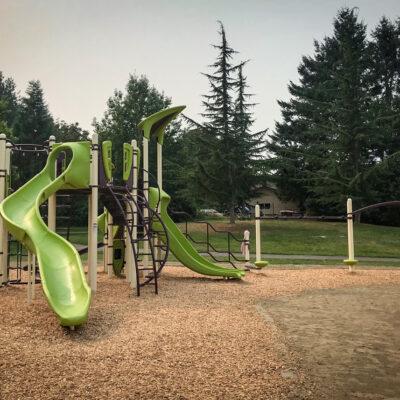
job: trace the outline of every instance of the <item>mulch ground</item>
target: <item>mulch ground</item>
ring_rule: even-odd
[[[277,309],[269,315],[268,302],[282,298],[289,299],[316,289],[361,288],[400,285],[400,271],[384,270],[359,271],[351,275],[345,270],[269,270],[249,273],[241,282],[221,280],[201,277],[186,269],[178,267],[166,267],[159,281],[161,293],[153,295],[151,286],[145,289],[139,298],[133,295],[125,281],[99,273],[98,291],[94,297],[87,324],[73,331],[61,328],[46,302],[38,285],[36,299],[32,305],[26,303],[26,287],[11,286],[0,289],[0,347],[0,400],[33,399],[309,399],[330,398],[328,388],[310,366],[310,361],[305,362],[301,347],[292,346],[292,333],[287,324],[281,324]]]

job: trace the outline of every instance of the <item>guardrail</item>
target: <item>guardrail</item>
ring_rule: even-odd
[[[173,215],[181,215],[186,217],[185,221],[184,219],[185,227],[184,234],[186,238],[193,242],[193,243],[206,246],[206,250],[200,251],[207,254],[211,257],[213,261],[221,263],[227,260],[221,260],[215,257],[214,253],[224,254],[228,256],[228,261],[233,267],[237,269],[237,267],[234,262],[246,262],[246,260],[238,258],[233,252],[231,247],[233,242],[236,242],[242,244],[244,240],[238,238],[230,232],[220,230],[216,229],[213,225],[206,221],[194,221],[193,223],[206,225],[206,241],[200,241],[193,238],[188,231],[188,218],[191,216],[187,213],[182,211],[174,211],[170,213]],[[226,234],[227,239],[228,250],[217,250],[214,246],[210,241],[210,230],[218,234]]]

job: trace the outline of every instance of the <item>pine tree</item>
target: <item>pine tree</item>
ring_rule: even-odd
[[[0,127],[1,133],[5,133],[9,136],[13,135],[12,134],[12,129],[17,117],[18,111],[18,100],[16,92],[16,87],[14,82],[12,78],[5,78],[3,73],[0,70]]]
[[[375,141],[372,143],[374,154],[379,160],[384,160],[386,156],[400,150],[400,117],[399,113],[400,79],[400,20],[397,25],[383,16],[377,28],[372,32],[372,40],[370,44],[372,63],[370,78],[371,89],[373,100],[371,105],[374,115],[374,130],[380,134],[374,136]]]
[[[265,164],[265,156],[266,146],[265,137],[267,130],[252,133],[252,126],[254,122],[253,114],[251,110],[256,104],[249,101],[254,95],[247,92],[247,79],[243,73],[243,68],[247,62],[242,62],[238,67],[238,77],[236,83],[236,95],[232,125],[233,129],[233,135],[232,146],[230,150],[235,161],[234,168],[234,174],[236,177],[235,196],[237,204],[241,205],[250,198],[255,196],[262,185],[266,183]]]
[[[164,143],[165,151],[168,157],[163,157],[163,163],[164,181],[163,185],[166,192],[172,194],[171,199],[170,211],[186,212],[188,214],[194,216],[197,209],[203,206],[202,199],[194,194],[193,189],[196,185],[195,166],[195,161],[193,156],[196,152],[197,148],[195,138],[196,134],[193,130],[183,129],[180,128],[178,134],[170,136]],[[179,214],[174,214],[173,218],[179,218]],[[176,126],[173,130],[177,130]]]
[[[370,81],[372,97],[371,107],[374,135],[371,144],[371,155],[376,161],[374,167],[369,171],[368,178],[371,188],[368,192],[372,195],[369,203],[400,199],[400,35],[400,20],[392,22],[384,16],[372,33],[372,38],[370,46],[372,64],[370,74]],[[400,224],[398,209],[394,208],[388,208],[378,210],[368,215],[368,221],[389,224]]]
[[[88,140],[89,132],[81,128],[78,123],[68,123],[63,120],[59,121],[56,121],[54,129],[54,133],[57,142],[65,142],[84,141]]]
[[[253,120],[249,110],[252,105],[246,101],[251,95],[246,94],[246,80],[243,74],[243,63],[235,65],[231,62],[236,51],[228,44],[223,24],[219,21],[221,44],[213,46],[219,53],[215,62],[211,66],[214,72],[205,74],[208,79],[210,86],[210,93],[204,96],[203,106],[206,110],[201,114],[206,120],[202,125],[195,123],[200,133],[197,137],[198,144],[197,159],[197,195],[205,197],[209,204],[229,210],[230,223],[235,223],[235,207],[251,197],[257,179],[256,162],[261,157],[263,146],[256,141],[262,142],[263,132],[251,135],[250,130]],[[236,93],[237,99],[232,99]]]
[[[26,90],[26,96],[21,99],[21,104],[17,120],[14,131],[17,141],[23,143],[43,144],[54,132],[54,122],[44,98],[44,94],[40,82],[36,80],[37,81],[30,81]]]
[[[42,144],[49,139],[50,136],[54,134],[54,122],[44,98],[43,90],[39,81],[30,81],[26,90],[26,94],[21,100],[18,114],[13,131],[16,142],[21,143]],[[35,174],[38,173],[43,166],[43,160],[39,157],[29,157],[26,153],[20,162],[24,164],[24,168],[19,168],[15,177],[15,188],[24,183]],[[15,165],[19,164],[17,159]]]
[[[329,56],[333,62],[330,68],[332,89],[333,98],[331,99],[327,109],[329,141],[326,146],[329,152],[324,159],[324,168],[320,170],[309,188],[313,193],[316,200],[314,204],[325,212],[340,213],[347,197],[351,196],[356,206],[363,203],[368,191],[368,183],[365,178],[367,170],[374,161],[369,155],[370,141],[374,134],[371,124],[371,116],[369,106],[371,98],[368,88],[368,74],[370,63],[370,57],[366,35],[366,25],[358,21],[358,15],[354,9],[345,8],[340,10],[334,23],[334,34],[331,40]]]
[[[277,122],[275,131],[270,137],[268,148],[273,156],[270,161],[270,166],[275,172],[273,177],[279,189],[281,196],[286,199],[294,199],[298,202],[301,209],[309,208],[314,199],[308,188],[320,172],[325,167],[324,162],[329,153],[327,146],[332,139],[329,123],[329,111],[327,105],[333,101],[334,86],[329,80],[331,64],[329,55],[331,46],[331,41],[327,40],[323,43],[314,42],[315,57],[304,57],[298,69],[300,80],[299,84],[290,82],[288,89],[292,97],[290,101],[277,101],[281,108],[283,122]]]
[[[237,200],[231,196],[231,190],[234,185],[233,167],[229,151],[231,144],[231,136],[233,129],[232,120],[234,112],[234,105],[232,99],[232,94],[235,88],[235,80],[233,76],[236,68],[231,62],[233,56],[236,52],[229,46],[223,25],[219,21],[220,29],[221,45],[213,45],[219,52],[216,62],[209,66],[214,69],[213,73],[205,73],[210,85],[210,93],[204,96],[203,104],[205,111],[201,114],[207,121],[201,126],[200,134],[196,137],[199,143],[197,155],[197,196],[204,196],[211,204],[229,209],[232,223],[234,220],[234,208]]]
[[[368,73],[370,66],[370,54],[366,36],[366,26],[360,22],[354,9],[344,8],[339,11],[334,23],[334,33],[332,37],[325,38],[322,43],[315,43],[315,53],[313,57],[304,57],[299,68],[300,84],[290,83],[289,88],[292,98],[289,102],[280,102],[282,110],[283,122],[278,124],[268,149],[276,156],[271,163],[277,170],[277,179],[280,189],[289,197],[300,200],[309,211],[327,214],[342,212],[346,196],[352,196],[359,205],[368,194],[367,171],[376,161],[370,157],[370,146],[374,132],[372,128],[370,104],[371,100],[368,81]]]

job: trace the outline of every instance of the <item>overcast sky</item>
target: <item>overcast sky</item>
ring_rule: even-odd
[[[217,52],[210,45],[219,41],[217,19],[224,23],[230,45],[239,52],[237,61],[250,59],[246,72],[257,106],[255,110],[257,128],[272,127],[280,115],[276,100],[288,98],[287,85],[290,80],[297,80],[297,69],[301,56],[313,53],[313,39],[319,40],[332,33],[332,21],[338,9],[343,6],[359,7],[359,15],[370,28],[375,26],[383,14],[393,19],[400,16],[400,0],[185,0],[0,0],[0,70],[14,78],[21,93],[25,90],[27,82],[32,79],[40,79],[53,116],[71,122],[77,121],[85,128],[90,130],[93,117],[101,118],[105,109],[107,100],[116,88],[123,89],[130,73],[145,74],[154,86],[172,98],[173,104],[186,104],[188,116],[200,119],[201,97],[208,89],[207,79],[199,73],[208,71],[206,66],[214,61]]]

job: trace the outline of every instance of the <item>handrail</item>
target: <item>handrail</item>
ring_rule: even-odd
[[[128,231],[132,245],[132,248],[135,260],[137,283],[137,294],[140,295],[140,288],[150,282],[154,279],[156,294],[158,291],[158,284],[157,279],[161,271],[165,265],[169,254],[169,239],[165,225],[158,213],[149,207],[148,203],[144,197],[140,196],[140,201],[136,201],[126,186],[108,185],[108,189],[113,195],[115,199],[122,198],[120,199],[128,205],[131,215],[134,216],[134,211],[131,203],[134,203],[140,218],[143,222],[143,234],[141,239],[133,239],[132,227],[129,224],[124,212],[123,215]],[[149,275],[143,282],[139,282],[139,273],[137,261],[138,255],[134,245],[146,239],[149,242],[150,252],[152,254],[153,276]],[[160,223],[162,231],[164,232],[165,247],[164,254],[162,259],[156,259],[155,247],[152,242],[152,225],[155,219]],[[149,212],[148,222],[145,220],[141,206],[148,208]],[[119,201],[118,204],[121,212],[123,211]],[[160,267],[157,269],[156,265]]]
[[[262,220],[267,220],[271,219],[282,220],[310,220],[329,221],[327,220],[336,221],[345,221],[347,218],[347,214],[336,216],[315,216],[299,215],[293,216],[287,215],[289,216],[273,215],[266,215],[259,218]],[[381,202],[366,206],[352,212],[351,215],[355,215],[360,214],[363,212],[377,208],[383,207],[400,206],[400,200],[392,200],[394,201]]]
[[[112,196],[116,202],[121,213],[124,219],[125,225],[128,231],[128,235],[129,235],[132,246],[131,245],[134,260],[135,262],[135,268],[136,280],[137,286],[136,284],[137,296],[141,295],[140,294],[139,273],[138,269],[138,265],[137,261],[138,259],[136,251],[135,243],[133,237],[132,231],[132,227],[130,227],[125,214],[124,210],[119,201],[117,196],[113,190],[111,186],[107,185],[107,187]]]
[[[145,279],[145,281],[141,283],[141,287],[147,284],[154,278],[155,281],[156,293],[158,292],[157,283],[157,278],[161,272],[167,261],[169,254],[169,237],[165,225],[160,216],[156,211],[150,208],[144,197],[143,206],[148,208],[149,212],[149,221],[148,219],[149,227],[146,235],[148,238],[149,244],[152,255],[152,260],[154,268],[154,276],[150,276]],[[152,225],[154,223],[154,219],[157,219],[161,226],[162,230],[164,233],[165,246],[163,259],[155,259],[154,245],[152,243],[152,237],[150,237],[150,232],[153,232]],[[130,209],[131,214],[133,215],[134,211],[130,202],[131,201],[135,203],[135,200],[127,188],[124,196],[128,196],[128,201],[127,203]],[[146,222],[144,216],[142,212],[136,203],[136,208],[139,214],[141,215],[143,223],[143,229]],[[159,268],[157,270],[156,265],[159,264]]]
[[[210,249],[216,253],[222,253],[228,255],[228,261],[233,267],[237,269],[236,265],[232,261],[232,260],[239,262],[243,262],[246,260],[237,258],[231,250],[231,239],[239,243],[243,243],[245,241],[243,239],[239,239],[232,233],[228,231],[224,231],[216,229],[213,225],[206,221],[194,221],[194,223],[202,224],[206,224],[206,241],[199,241],[194,239],[188,232],[188,220],[186,217],[185,222],[185,230],[184,235],[191,241],[196,244],[206,245],[206,249],[205,253],[209,255],[215,262],[225,262],[225,260],[219,260],[211,253]],[[214,247],[210,241],[210,228],[216,233],[227,234],[228,249],[225,251],[218,250]],[[191,217],[189,214],[183,211],[172,211],[171,214],[180,215],[184,215],[187,217]]]
[[[260,216],[260,220],[316,220],[320,221],[335,220],[346,220],[346,216],[343,215],[339,216],[306,216],[302,215],[296,216],[292,216],[270,215],[266,215],[261,217]]]
[[[363,207],[357,210],[352,212],[352,215],[356,215],[361,213],[365,211],[377,208],[389,206],[400,206],[400,200],[393,200],[395,201],[390,201],[378,203]]]
[[[147,172],[148,176],[153,179],[152,185],[154,184],[157,189],[158,193],[158,198],[155,209],[156,208],[157,210],[159,207],[161,196],[161,191],[160,187],[156,178],[152,173],[147,170],[143,168],[142,169],[143,171]],[[144,189],[143,188],[141,189],[140,189],[143,193]],[[137,188],[138,190],[139,190],[139,188]],[[149,181],[148,183],[150,183]]]
[[[51,148],[47,145],[30,143],[15,143],[8,139],[7,138],[7,143],[11,144],[11,148],[13,151],[22,152],[27,152],[44,153],[48,153],[50,149]]]

